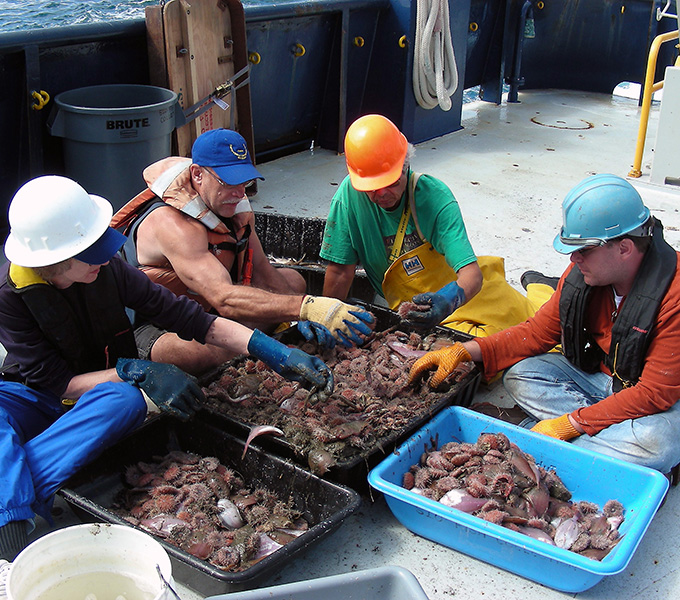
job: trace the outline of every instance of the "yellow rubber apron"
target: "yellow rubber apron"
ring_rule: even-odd
[[[382,285],[383,293],[391,309],[396,310],[402,302],[411,302],[414,295],[429,291],[436,291],[458,278],[455,270],[448,265],[444,256],[437,252],[427,240],[420,229],[415,211],[414,192],[420,174],[412,173],[407,190],[408,197],[389,257],[391,263],[384,276]],[[468,302],[449,315],[441,324],[452,329],[480,337],[484,337],[521,322],[533,315],[537,306],[506,282],[503,257],[480,256],[476,258],[484,277],[481,291]],[[420,239],[425,243],[410,251],[400,255],[407,225],[411,214]]]

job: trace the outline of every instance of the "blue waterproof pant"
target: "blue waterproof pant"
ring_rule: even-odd
[[[127,383],[103,383],[84,394],[70,411],[64,413],[59,398],[50,393],[37,391],[18,383],[0,381],[0,527],[11,521],[31,519],[36,513],[49,520],[54,493],[70,476],[97,457],[106,449],[143,423],[148,409],[140,391]]]
[[[596,403],[612,394],[612,377],[600,372],[588,374],[574,366],[560,353],[549,353],[522,360],[506,371],[503,381],[504,386],[514,400],[530,417],[519,425],[529,428],[541,420],[555,418]],[[571,440],[574,445],[667,473],[680,461],[680,401],[666,411],[611,425],[593,436],[585,434]]]

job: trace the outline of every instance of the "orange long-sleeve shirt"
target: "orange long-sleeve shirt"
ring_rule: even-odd
[[[613,394],[597,403],[574,411],[571,415],[589,435],[593,435],[613,424],[668,410],[680,397],[680,259],[666,296],[662,300],[641,375],[637,384]],[[559,302],[565,277],[574,265],[570,265],[561,278],[556,291],[534,316],[523,323],[486,338],[476,339],[481,348],[485,376],[490,378],[500,371],[513,365],[522,359],[547,352],[560,343],[561,330],[559,315]],[[609,351],[615,306],[613,291],[609,285],[594,290],[591,296],[586,327],[606,354]],[[605,366],[601,365],[601,371],[611,374]],[[624,299],[619,309],[623,308]]]

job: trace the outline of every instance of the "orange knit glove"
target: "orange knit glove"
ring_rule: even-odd
[[[572,425],[568,418],[568,414],[566,414],[556,418],[539,421],[531,430],[551,437],[566,441],[581,435]]]
[[[409,384],[416,379],[425,371],[436,366],[437,370],[428,383],[431,388],[436,388],[446,379],[461,362],[472,361],[470,354],[461,343],[457,342],[452,345],[435,351],[428,352],[417,360],[412,367],[409,374]]]

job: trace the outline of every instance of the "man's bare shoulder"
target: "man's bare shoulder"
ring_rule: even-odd
[[[162,206],[151,212],[140,225],[137,231],[137,250],[140,263],[150,265],[162,265],[169,261],[173,263],[179,260],[180,256],[189,257],[193,260],[208,250],[208,231],[199,221],[188,216],[171,206]]]
[[[140,225],[139,231],[143,235],[142,231],[152,232],[157,235],[162,235],[170,230],[175,235],[179,232],[186,232],[187,235],[196,235],[197,230],[206,233],[205,227],[198,221],[192,217],[184,214],[180,211],[172,206],[167,205],[156,208],[148,215]]]

